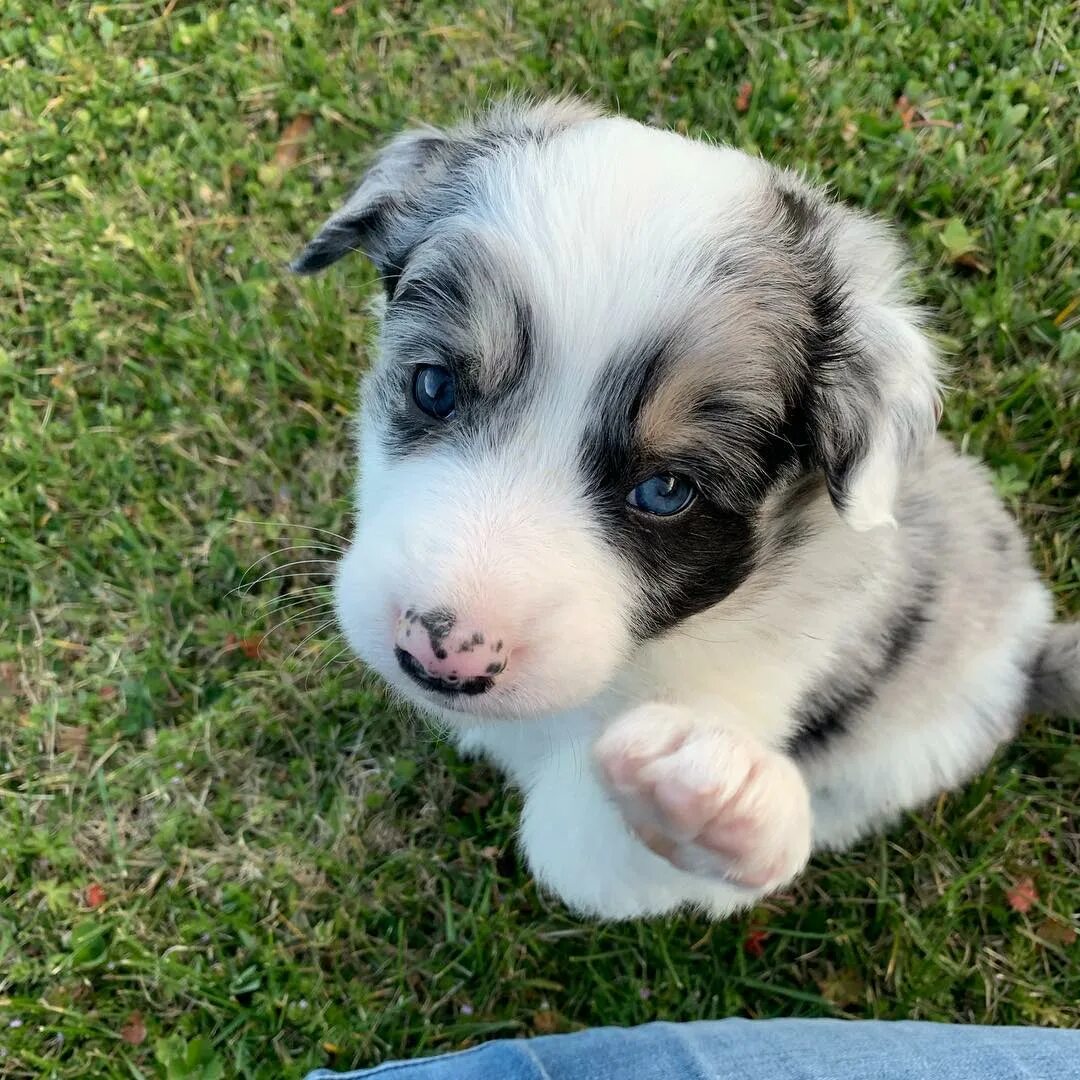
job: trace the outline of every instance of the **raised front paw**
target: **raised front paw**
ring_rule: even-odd
[[[768,891],[790,880],[806,865],[811,849],[811,818],[809,794],[800,772],[791,760],[742,734],[705,725],[684,708],[659,704],[638,707],[613,723],[595,744],[594,753],[601,775],[631,828],[651,850],[681,869],[700,875],[721,878],[748,889]]]

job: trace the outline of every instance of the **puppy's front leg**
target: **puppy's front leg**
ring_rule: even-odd
[[[637,707],[616,720],[595,743],[594,752],[601,776],[629,825],[647,847],[682,870],[764,892],[786,883],[805,866],[811,851],[811,814],[809,793],[801,773],[790,759],[745,734],[722,726],[722,719],[709,720],[682,706],[650,704]]]

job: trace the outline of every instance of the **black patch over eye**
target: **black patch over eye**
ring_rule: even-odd
[[[691,505],[697,494],[696,488],[688,480],[671,474],[659,473],[640,483],[629,492],[626,498],[627,503],[639,511],[655,516],[666,517],[677,515]]]
[[[657,636],[729,596],[753,572],[758,544],[754,513],[726,507],[716,496],[719,484],[703,473],[701,490],[681,477],[676,461],[657,460],[639,441],[638,421],[642,408],[665,376],[670,340],[644,342],[637,353],[615,355],[596,390],[596,412],[584,435],[580,450],[583,478],[605,540],[630,566],[641,588],[641,598],[631,616],[635,635],[640,641]],[[686,472],[714,469],[708,445],[686,456]]]
[[[429,364],[422,364],[415,369],[412,385],[412,396],[418,408],[428,415],[441,420],[449,419],[454,413],[456,406],[456,390],[454,375],[445,367]]]

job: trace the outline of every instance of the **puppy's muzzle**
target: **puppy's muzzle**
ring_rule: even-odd
[[[425,611],[409,608],[397,619],[394,649],[399,666],[414,681],[426,689],[449,694],[478,695],[489,690],[506,669],[511,649],[505,638],[490,627],[480,628],[472,622],[458,619],[455,614],[444,609]]]

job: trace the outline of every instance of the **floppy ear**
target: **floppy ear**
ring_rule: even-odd
[[[299,274],[312,274],[325,268],[351,252],[359,251],[373,261],[386,283],[388,292],[392,292],[412,244],[407,223],[410,210],[415,210],[422,193],[445,169],[444,153],[450,142],[448,136],[433,127],[405,132],[394,138],[381,152],[359,185],[341,208],[332,215],[307,245],[290,264],[290,269]]]
[[[835,345],[827,364],[815,374],[815,445],[818,460],[824,471],[832,501],[843,518],[856,530],[863,531],[882,525],[896,526],[894,507],[903,468],[923,451],[932,439],[940,414],[937,356],[921,327],[919,313],[904,303],[897,246],[879,225],[857,217],[835,234],[833,251],[844,286],[834,312]]]
[[[469,160],[471,154],[494,149],[504,138],[540,140],[561,130],[599,115],[596,109],[572,97],[559,97],[538,101],[511,96],[490,106],[474,120],[445,132],[432,126],[409,131],[396,136],[381,152],[350,198],[326,223],[289,266],[295,272],[309,275],[325,268],[351,252],[358,251],[370,258],[378,269],[391,296],[410,253],[437,211],[440,183],[452,202],[457,193],[450,182],[457,168]]]

